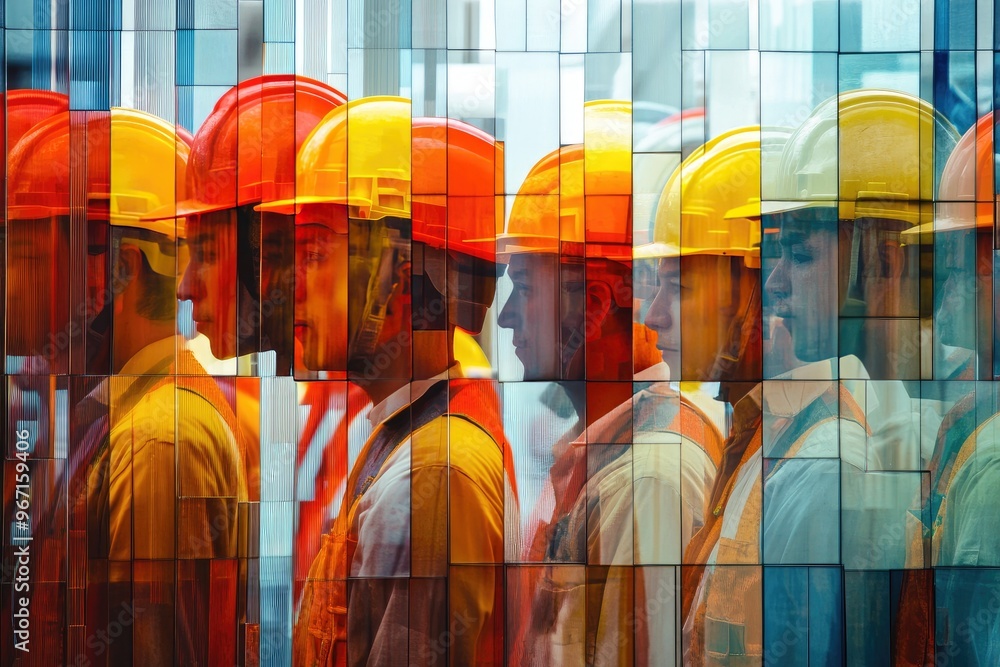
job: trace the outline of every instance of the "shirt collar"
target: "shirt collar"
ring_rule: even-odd
[[[111,377],[106,378],[89,395],[102,404],[106,404],[109,398],[111,405],[120,405],[124,396],[129,393],[140,376],[167,376],[175,373],[177,356],[182,349],[183,339],[179,336],[171,336],[145,346],[125,363],[120,372],[112,376],[116,381],[110,382]],[[105,383],[111,383],[108,390],[103,389]]]
[[[458,378],[463,377],[460,364],[456,364],[439,374],[430,378],[409,382],[395,391],[372,408],[368,414],[368,419],[374,428],[420,398],[437,382],[451,378]]]
[[[810,363],[777,376],[774,380],[796,380],[796,382],[769,383],[766,399],[766,411],[772,415],[786,417],[795,416],[832,387],[837,386],[840,377],[846,381],[867,381],[870,377],[860,359],[852,354],[844,357],[829,359]]]

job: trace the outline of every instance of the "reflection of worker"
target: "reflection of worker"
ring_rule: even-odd
[[[728,211],[759,201],[761,170],[761,130],[749,128],[728,133],[714,140],[683,163],[667,181],[656,212],[652,243],[635,249],[640,262],[653,263],[658,279],[645,322],[656,331],[658,344],[678,381],[721,382],[721,394],[735,402],[760,374],[759,225],[744,218],[725,220]],[[723,439],[713,419],[702,409],[706,401],[679,395],[663,382],[637,392],[632,399],[590,427],[585,434],[590,470],[587,492],[579,497],[569,517],[570,533],[586,531],[587,562],[592,565],[678,565],[693,533],[703,527],[707,518],[704,511],[723,452]],[[588,664],[620,664],[634,647],[647,664],[670,664],[677,649],[679,623],[671,616],[651,612],[665,604],[663,592],[676,590],[674,570],[660,567],[639,567],[630,586],[629,577],[609,575],[603,585],[593,655]],[[767,130],[765,136],[764,155],[773,156],[781,150],[784,132]],[[628,611],[634,600],[645,622],[632,625]],[[716,321],[705,320],[704,312],[719,314]]]
[[[597,101],[584,106],[584,143],[555,150],[536,163],[518,190],[504,233],[498,239],[498,254],[513,288],[498,317],[499,326],[512,330],[514,347],[526,381],[573,381],[586,379],[629,382],[633,375],[631,236],[629,209],[631,190],[631,108],[627,102]],[[546,464],[543,487],[529,514],[525,557],[530,562],[548,561],[558,517],[567,514],[557,506],[569,506],[585,481],[586,463],[567,445],[582,432],[586,417],[613,407],[615,400],[602,407],[598,391],[592,393],[594,411],[584,415],[588,397],[574,387],[548,386],[542,400],[551,405],[556,397],[569,397],[557,406],[557,415],[575,421],[560,438],[557,434],[537,448]],[[512,610],[512,665],[522,660],[548,660],[524,644],[532,630],[529,611],[534,593],[533,568],[518,568],[515,581],[508,577],[508,608]]]
[[[54,456],[54,435],[47,426],[56,407],[48,401],[50,384],[48,361],[38,356],[22,359],[7,357],[6,370],[10,379],[6,394],[6,412],[1,420],[6,427],[13,454],[16,431],[28,430],[32,441],[31,458],[37,460]],[[59,604],[60,590],[66,579],[60,562],[66,549],[65,526],[56,523],[33,530],[32,550],[31,619],[33,632],[36,636],[61,637],[65,635],[65,609]],[[69,101],[66,95],[49,91],[24,89],[0,93],[0,146],[4,146],[4,160],[22,136],[39,123],[68,109]],[[25,544],[17,538],[28,535],[28,530],[18,530],[15,518],[18,479],[16,460],[7,460],[0,468],[0,515],[4,528],[0,533],[7,544],[18,546]],[[35,503],[40,503],[38,489],[51,488],[51,477],[59,461],[51,460],[33,467],[31,473]],[[64,658],[62,642],[52,641],[44,644],[31,643],[32,653],[41,664],[61,662]],[[6,302],[6,208],[0,212],[0,310]],[[4,596],[0,610],[5,616],[14,614],[14,596]],[[5,338],[6,318],[0,317],[0,341]],[[50,499],[52,504],[63,504],[58,496]]]
[[[399,98],[360,98],[331,112],[299,150],[296,198],[261,208],[296,211],[296,332],[308,370],[348,372],[375,403],[369,415],[375,427],[348,478],[345,499],[307,579],[293,639],[295,664],[395,665],[401,655],[418,656],[427,663],[495,664],[503,648],[498,584],[502,578],[505,478],[504,443],[495,392],[489,381],[464,379],[451,351],[457,324],[477,331],[494,292],[488,280],[468,290],[473,275],[492,276],[490,250],[475,249],[471,241],[492,236],[500,182],[499,146],[487,135],[463,123],[411,118],[410,102]]]
[[[630,380],[632,376],[631,259],[631,232],[628,211],[631,188],[631,136],[617,137],[623,122],[627,124],[630,118],[627,102],[590,102],[585,112],[585,143],[556,150],[537,163],[518,191],[505,233],[497,240],[501,257],[514,288],[499,317],[499,326],[512,329],[515,351],[524,368],[524,380]]]
[[[292,328],[294,240],[293,217],[279,213],[254,211],[254,205],[291,196],[294,191],[296,150],[320,120],[331,110],[347,100],[340,92],[310,78],[288,75],[268,75],[244,80],[221,97],[193,140],[187,178],[187,198],[178,202],[176,214],[186,216],[185,234],[191,257],[178,288],[178,298],[192,301],[192,313],[199,332],[207,337],[213,355],[219,359],[271,351],[276,355],[275,375],[289,375],[293,354]],[[237,412],[247,447],[246,468],[250,501],[260,501],[260,383],[239,378],[235,380]],[[296,532],[296,579],[303,579],[316,550],[316,536],[311,540],[301,534],[303,526],[315,515],[313,503],[307,502]],[[313,411],[325,411],[326,402],[314,392],[307,393]],[[278,406],[272,398],[269,412],[290,414],[290,406]],[[152,217],[176,215],[169,206]],[[332,473],[323,469],[319,474],[332,477]],[[265,525],[263,535],[274,531]],[[268,625],[267,608],[262,623]]]
[[[68,109],[69,101],[66,95],[50,91],[26,89],[24,90],[12,90],[0,94],[0,145],[5,147],[3,153],[4,159],[9,154],[22,136],[36,124],[60,112]],[[6,270],[5,261],[5,253],[0,253],[0,300],[5,299]],[[6,326],[6,318],[0,318],[0,340],[3,340]]]
[[[341,93],[313,79],[288,75],[271,75],[245,80],[221,98],[193,140],[187,180],[188,199],[177,203],[177,215],[187,216],[186,231],[192,256],[179,289],[179,298],[192,300],[197,329],[208,337],[213,355],[220,359],[273,349],[278,355],[277,375],[289,372],[292,354],[292,217],[280,213],[256,213],[254,205],[291,196],[294,190],[296,150],[319,121],[335,107],[347,101]]]
[[[579,381],[630,382],[633,376],[633,329],[645,334],[645,327],[633,325],[630,210],[631,186],[631,114],[627,102],[596,101],[586,104],[584,117],[585,143],[564,147],[545,156],[533,167],[515,197],[505,232],[497,238],[498,254],[513,288],[498,317],[499,326],[512,330],[515,353],[522,365],[524,381]],[[610,392],[595,392],[589,397],[567,386],[570,406],[559,407],[577,421],[556,444],[546,443],[559,467],[570,460],[559,461],[569,442],[581,433],[586,418],[594,420],[616,404],[603,398]],[[528,530],[535,533],[539,522],[548,522],[553,500],[567,497],[560,485],[572,476],[568,473],[551,476]],[[546,392],[549,399],[560,393],[553,387]],[[652,348],[651,337],[640,336]]]
[[[992,297],[993,230],[995,205],[994,162],[994,114],[983,116],[960,140],[942,172],[937,214],[933,222],[921,225],[910,238],[933,242],[935,262],[935,315],[936,351],[951,350],[935,360],[935,377],[943,379],[951,406],[938,432],[929,466],[931,491],[911,539],[910,564],[924,569],[909,570],[904,575],[896,633],[896,666],[927,665],[942,651],[960,664],[979,665],[995,664],[1000,657],[1000,629],[993,620],[973,633],[961,631],[947,634],[936,629],[957,625],[993,607],[998,578],[990,568],[1000,563],[1000,547],[983,520],[994,512],[996,475],[1000,467],[992,454],[998,435],[1000,403],[993,387],[974,380],[992,379],[993,304]],[[930,542],[931,563],[922,562],[926,542]],[[941,567],[936,572],[927,566]]]
[[[920,475],[900,472],[914,469],[918,455],[911,401],[900,383],[889,379],[912,368],[900,345],[907,331],[902,321],[915,305],[913,249],[900,244],[900,231],[919,221],[933,190],[933,151],[922,137],[938,136],[938,148],[947,150],[955,132],[922,101],[901,93],[857,90],[826,101],[789,137],[782,155],[776,194],[787,200],[774,206],[780,212],[764,216],[765,231],[775,228],[782,253],[766,282],[767,305],[784,319],[796,357],[807,364],[753,389],[734,409],[735,422],[750,400],[760,415],[735,470],[716,481],[725,490],[712,513],[720,513],[716,537],[701,548],[709,563],[698,585],[685,589],[687,655],[693,664],[729,664],[732,655],[749,656],[775,664],[841,664],[855,660],[866,665],[871,633],[861,633],[867,596],[865,571],[903,567],[902,527],[910,500],[919,491]],[[878,382],[868,382],[867,363],[844,352],[883,356]],[[786,628],[803,628],[804,637],[773,650]],[[845,612],[845,576],[853,577],[852,591],[861,597]],[[796,565],[769,568],[765,575],[760,565]],[[842,575],[844,567],[862,571]]]
[[[112,340],[110,360],[114,378],[101,381],[77,404],[71,418],[71,450],[67,466],[69,535],[86,535],[85,542],[70,541],[68,559],[88,559],[107,585],[106,591],[90,590],[107,600],[102,617],[68,617],[68,625],[105,627],[120,602],[146,608],[132,626],[132,639],[150,665],[205,662],[209,653],[237,650],[237,617],[231,600],[210,594],[214,587],[237,579],[237,504],[247,498],[235,418],[217,387],[207,378],[174,378],[175,374],[204,373],[174,334],[176,274],[184,259],[176,253],[173,219],[152,224],[139,222],[140,216],[173,200],[185,173],[189,139],[168,124],[143,112],[115,109],[108,114],[94,114],[80,125],[68,113],[53,117],[27,134],[10,157],[8,223],[13,278],[51,275],[49,267],[67,265],[71,246],[70,212],[76,191],[70,189],[70,176],[80,165],[71,158],[70,135],[85,137],[89,151],[85,173],[88,237],[106,239],[106,245],[89,251],[105,263],[110,287],[102,302],[89,304],[88,319],[107,316]],[[38,323],[37,304],[57,303],[61,290],[49,281],[33,281],[32,285],[10,284],[9,310],[21,321]],[[33,354],[38,332],[30,329],[8,339],[15,354]],[[57,331],[64,326],[68,309],[50,312]],[[212,558],[210,583],[205,561]],[[71,590],[85,585],[70,579]]]

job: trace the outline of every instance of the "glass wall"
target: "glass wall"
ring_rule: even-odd
[[[4,348],[0,637],[3,665],[1000,665],[1000,629],[995,604],[1000,545],[992,526],[1000,480],[997,192],[994,105],[1000,25],[988,0],[8,0],[1,13],[4,182],[0,335]]]

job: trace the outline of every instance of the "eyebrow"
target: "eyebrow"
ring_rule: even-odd
[[[511,280],[525,280],[528,276],[528,271],[524,269],[516,269],[518,270],[508,271],[508,274]]]
[[[779,244],[783,247],[789,247],[800,244],[804,244],[806,240],[806,234],[799,232],[794,232],[792,233],[784,233],[779,236]]]
[[[211,234],[207,232],[200,231],[192,236],[188,237],[187,242],[193,245],[204,245],[212,243],[214,240]]]

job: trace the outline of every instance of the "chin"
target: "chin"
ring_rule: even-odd
[[[213,342],[210,347],[212,354],[217,360],[224,361],[232,358],[236,356],[236,351],[229,346],[218,345]]]
[[[794,349],[796,358],[803,362],[810,363],[828,360],[838,357],[838,351],[835,349],[827,350],[823,350],[815,348],[810,348],[800,349],[796,346]]]
[[[312,354],[307,351],[303,351],[301,359],[304,367],[310,371],[318,371],[325,370],[320,367],[319,361],[314,354]]]

